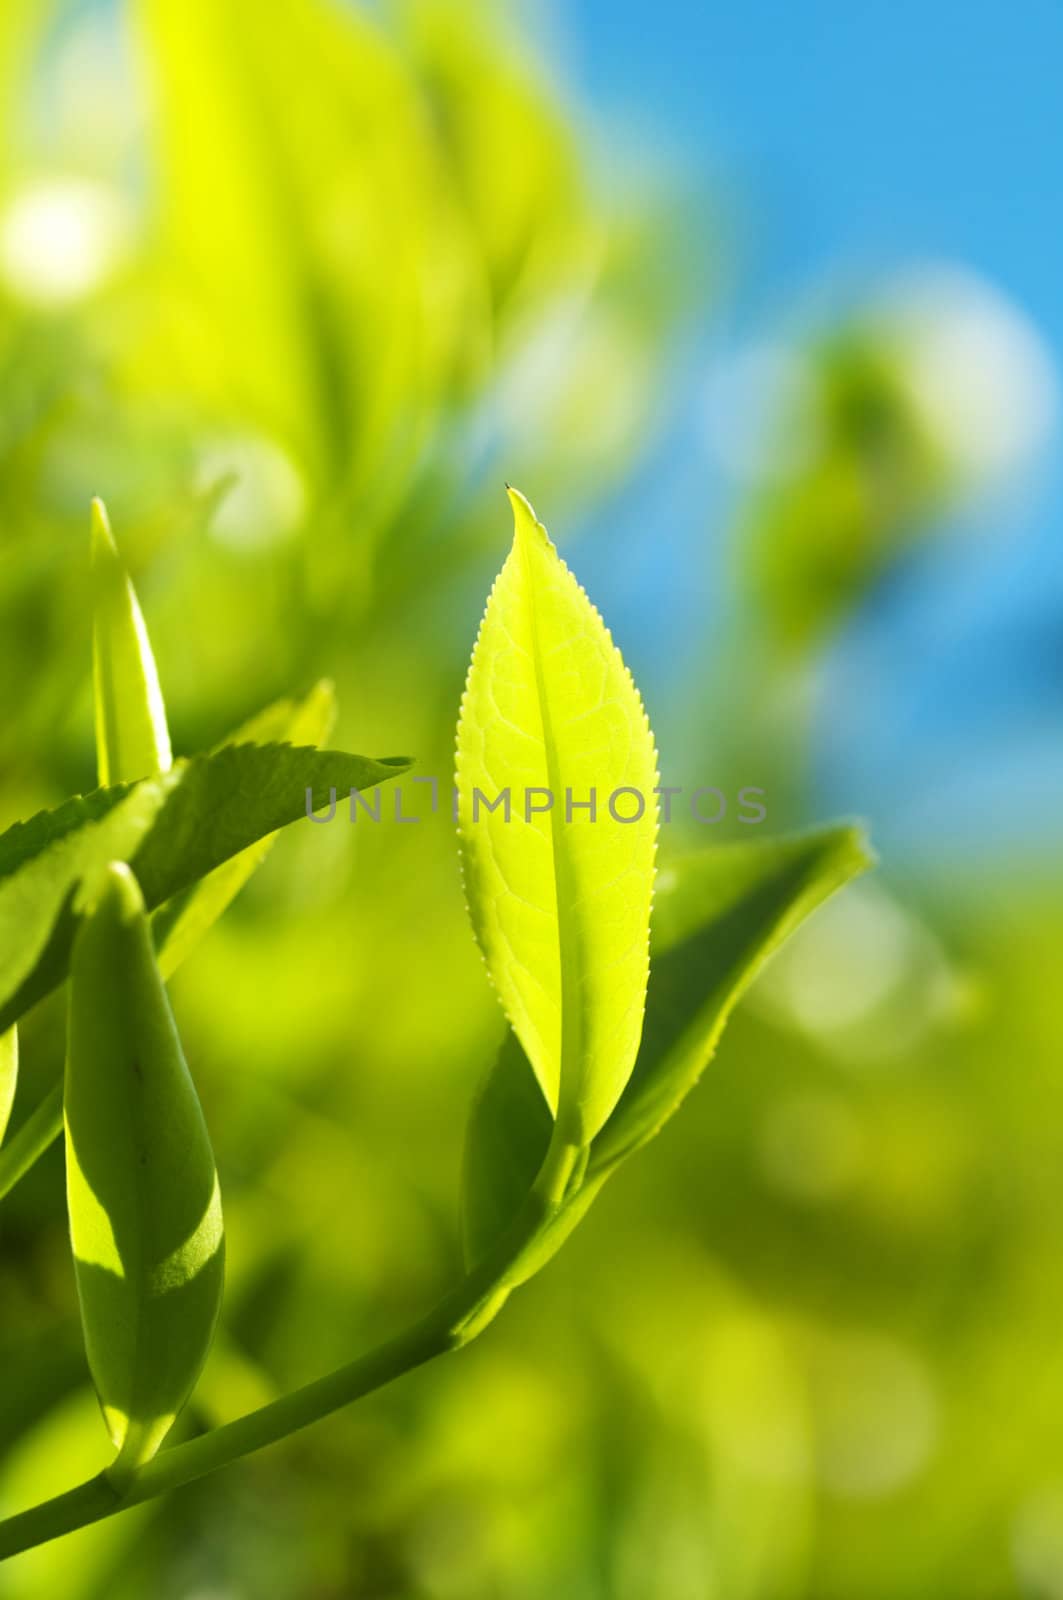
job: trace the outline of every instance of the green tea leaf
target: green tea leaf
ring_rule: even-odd
[[[0,1027],[7,1028],[65,976],[76,926],[109,861],[133,856],[159,815],[170,793],[181,782],[181,767],[135,785],[99,792],[108,798],[108,807],[96,820],[83,822],[25,859],[0,882]],[[39,838],[48,832],[31,824],[26,831]]]
[[[467,1127],[463,1173],[462,1231],[465,1256],[470,1266],[480,1260],[513,1222],[540,1169],[555,1125],[539,1084],[513,1031],[507,1028],[505,1039],[475,1098]]]
[[[462,1179],[462,1243],[467,1267],[475,1267],[507,1233],[517,1218],[547,1155],[555,1125],[537,1080],[515,1034],[508,1028],[503,1043],[475,1098],[467,1128]],[[543,1226],[498,1279],[499,1305],[512,1289],[529,1279],[549,1260],[582,1218],[604,1181],[584,1178],[558,1213]]]
[[[611,1166],[651,1139],[671,1116],[707,1067],[729,1015],[769,957],[828,896],[874,863],[862,829],[842,825],[777,840],[727,845],[688,855],[660,878],[656,900],[653,979],[639,1058],[619,1104],[595,1143],[590,1167],[597,1173]]]
[[[13,1026],[0,1036],[0,1143],[4,1138],[11,1112],[17,1085],[18,1069],[18,1039],[17,1028]]]
[[[648,1141],[677,1109],[710,1060],[729,1014],[767,959],[822,901],[869,866],[873,860],[860,829],[842,826],[777,840],[721,846],[679,858],[660,870],[654,914],[651,969],[642,1042],[633,1073],[614,1112],[593,1143],[584,1184],[520,1265],[519,1281],[551,1257],[581,1217],[604,1181],[622,1160]],[[511,1033],[492,1069],[470,1117],[465,1160],[463,1206],[464,1232],[471,1259],[478,1259],[504,1232],[515,1217],[545,1157],[551,1134],[549,1122],[534,1113],[535,1077],[523,1051]]]
[[[173,761],[162,694],[145,622],[132,584],[116,548],[103,502],[94,498],[91,510],[91,550],[93,605],[93,666],[98,774],[101,787],[168,771]]]
[[[459,827],[467,897],[474,929],[505,1012],[569,1141],[584,1146],[605,1122],[630,1074],[638,1048],[646,987],[657,812],[655,749],[639,695],[605,626],[522,496],[510,491],[515,517],[514,546],[493,588],[474,650],[458,727],[457,756]],[[510,793],[510,810],[485,808]]]
[[[111,788],[99,788],[84,796],[73,796],[51,810],[40,812],[28,819],[14,823],[0,835],[0,884],[30,861],[67,836],[105,817],[132,789],[133,785],[117,785]]]
[[[168,979],[214,924],[269,853],[278,833],[269,833],[170,900],[153,917],[154,936],[161,972]],[[335,721],[335,695],[331,683],[321,680],[302,701],[280,700],[256,715],[230,736],[228,744],[284,742],[318,747],[328,736]]]
[[[64,1101],[69,1217],[86,1352],[108,1430],[117,1449],[119,1473],[140,1465],[155,1453],[192,1390],[209,1348],[221,1302],[224,1248],[220,1194],[210,1142],[157,966],[143,898],[130,868],[118,863],[108,869],[97,903],[80,928],[71,962],[69,1029]]]
[[[66,975],[74,934],[108,862],[122,859],[132,864],[150,911],[259,840],[305,814],[309,790],[314,810],[328,804],[332,789],[339,797],[397,776],[410,765],[404,757],[377,761],[344,753],[273,744],[228,746],[214,754],[177,762],[169,772],[60,806],[57,823],[38,817],[0,837],[0,859],[7,872],[0,880],[0,1030],[7,1028]]]

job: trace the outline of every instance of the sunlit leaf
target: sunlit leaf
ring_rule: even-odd
[[[516,527],[513,548],[492,591],[474,651],[458,728],[457,773],[460,833],[466,888],[473,925],[503,1007],[570,1142],[583,1145],[599,1130],[622,1092],[638,1050],[646,983],[657,808],[655,749],[638,693],[600,617],[563,562],[524,497],[511,491]],[[508,790],[512,809],[487,810],[478,797],[493,803]]]
[[[649,1140],[672,1115],[708,1065],[729,1015],[769,956],[826,898],[874,862],[862,830],[844,825],[777,840],[720,846],[687,856],[661,877],[654,909],[653,972],[640,1054],[621,1100],[595,1143],[590,1166],[595,1173],[604,1170]]]
[[[651,972],[642,1041],[633,1073],[614,1112],[595,1139],[583,1187],[520,1264],[520,1278],[537,1268],[562,1244],[606,1178],[624,1158],[650,1139],[676,1110],[709,1063],[729,1014],[769,956],[826,898],[872,863],[863,833],[852,827],[834,827],[783,839],[716,847],[680,858],[662,868],[654,911]],[[551,1134],[550,1120],[534,1113],[538,1087],[526,1056],[510,1034],[473,1108],[467,1139],[463,1201],[464,1231],[471,1258],[479,1258],[512,1222],[546,1154]]]
[[[306,814],[308,789],[314,810],[327,805],[333,789],[338,798],[398,775],[409,766],[405,758],[377,761],[354,755],[280,745],[241,745],[178,763],[168,772],[130,786],[116,786],[15,827],[0,838],[0,1029],[7,1027],[65,976],[76,927],[107,863],[124,859],[133,865],[150,911],[258,840]]]
[[[18,1070],[18,1037],[17,1028],[13,1026],[0,1036],[0,1141],[2,1141],[7,1128],[17,1086]]]
[[[136,880],[127,866],[109,867],[97,903],[79,931],[71,962],[69,1035],[64,1098],[69,1219],[88,1362],[121,1469],[136,1467],[154,1454],[192,1390],[209,1347],[221,1302],[224,1246],[220,1196],[209,1138],[154,957],[150,925]]]
[[[117,551],[103,503],[96,498],[91,509],[91,550],[93,606],[93,666],[97,759],[100,786],[126,782],[168,770],[173,762],[164,704],[147,630],[134,588]]]

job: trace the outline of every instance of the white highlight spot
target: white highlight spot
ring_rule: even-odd
[[[900,359],[900,372],[932,438],[945,453],[960,481],[976,486],[1008,479],[1030,463],[1049,440],[1057,414],[1057,382],[1053,362],[1039,333],[1027,317],[992,286],[963,270],[943,266],[925,268],[902,282],[877,310],[886,335],[895,341]]]
[[[197,476],[198,485],[205,491],[227,477],[233,479],[211,520],[211,533],[220,544],[236,550],[259,550],[281,544],[296,533],[305,513],[306,501],[304,483],[290,456],[270,439],[252,434],[211,440],[201,452]]]
[[[131,229],[127,210],[119,194],[105,184],[81,178],[61,178],[33,183],[16,193],[0,216],[0,276],[9,292],[25,303],[46,309],[60,309],[82,299],[104,286],[128,251]]]

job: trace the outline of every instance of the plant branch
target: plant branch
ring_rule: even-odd
[[[447,1351],[459,1349],[478,1335],[499,1311],[513,1284],[511,1273],[530,1244],[561,1210],[580,1151],[556,1137],[522,1210],[499,1244],[421,1321],[365,1355],[331,1373],[214,1430],[162,1452],[116,1486],[104,1472],[65,1493],[0,1522],[0,1557],[1,1561],[207,1475],[244,1456],[280,1440],[380,1388]]]

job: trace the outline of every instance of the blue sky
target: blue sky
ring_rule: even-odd
[[[1063,7],[1051,0],[737,0],[645,5],[613,0],[568,0],[563,9],[579,80],[599,105],[638,110],[680,147],[741,184],[760,215],[766,259],[757,266],[786,280],[845,259],[876,262],[917,252],[959,257],[986,273],[1029,309],[1057,346],[1063,338],[1063,145],[1060,103]]]
[[[1057,0],[965,0],[754,0],[699,4],[662,0],[652,7],[615,0],[566,0],[555,12],[572,80],[596,109],[706,176],[740,219],[740,269],[733,290],[699,331],[737,344],[772,332],[792,309],[827,289],[932,259],[968,267],[1002,291],[1033,320],[1063,370],[1063,5]],[[1049,460],[1024,504],[995,510],[998,526],[936,552],[882,595],[834,652],[828,667],[827,712],[816,760],[820,804],[868,814],[887,843],[917,860],[947,848],[961,852],[1059,837],[1063,792],[1063,558],[1062,476]],[[625,559],[603,561],[593,579],[632,631],[653,614],[699,627],[682,580],[691,542],[706,536],[694,495],[704,464],[691,473],[697,392],[692,390],[625,513],[610,508]]]

